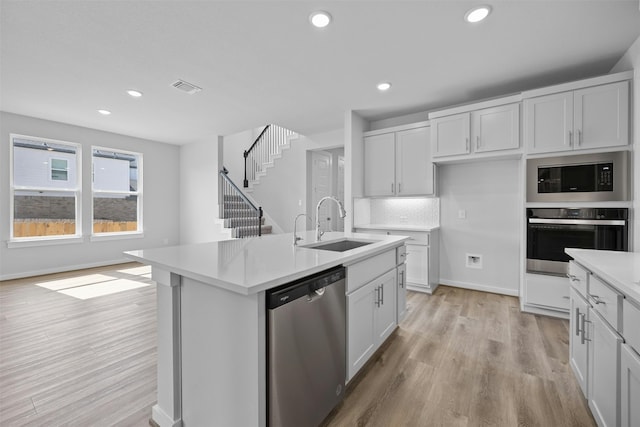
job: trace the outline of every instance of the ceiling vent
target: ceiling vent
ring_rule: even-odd
[[[189,94],[194,94],[201,91],[203,89],[202,88],[182,80],[177,80],[176,82],[172,83],[172,86],[176,88]]]

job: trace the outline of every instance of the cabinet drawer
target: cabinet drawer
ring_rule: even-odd
[[[640,309],[627,299],[623,299],[623,325],[622,323],[623,335],[628,345],[633,348],[636,352],[640,354],[640,328],[638,327],[640,324]]]
[[[390,250],[347,267],[347,294],[352,292],[374,279],[380,276],[390,270],[395,268],[396,264],[396,249]]]
[[[527,274],[526,279],[526,303],[542,306],[558,310],[569,310],[569,285],[567,279],[562,277],[533,274]]]
[[[579,294],[585,298],[587,297],[587,284],[588,272],[573,261],[569,261],[569,277],[571,286],[576,289]]]
[[[401,264],[405,263],[406,259],[406,247],[407,246],[403,245],[396,249],[396,264],[400,265]]]
[[[591,275],[589,281],[588,300],[597,312],[618,332],[621,330],[622,322],[621,316],[623,296],[611,288],[596,276]]]

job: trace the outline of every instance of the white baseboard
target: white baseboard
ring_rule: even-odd
[[[442,286],[443,285],[486,292],[512,296],[519,297],[519,290],[507,289],[467,282],[456,281],[445,279],[440,279],[439,282]]]
[[[34,270],[26,272],[3,275],[0,276],[0,281],[17,279],[37,276],[49,274],[59,273],[77,270],[121,264],[125,263],[134,262],[133,260],[126,258],[119,258],[121,259],[110,260],[91,263],[63,266],[59,266],[52,268],[38,270]]]

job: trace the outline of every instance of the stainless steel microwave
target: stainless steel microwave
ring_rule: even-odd
[[[613,152],[529,159],[527,161],[527,202],[588,202],[611,201],[629,201],[628,177],[628,151]]]

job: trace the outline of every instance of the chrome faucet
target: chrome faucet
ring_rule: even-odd
[[[339,214],[341,218],[346,218],[346,212],[343,205],[339,200],[332,196],[326,196],[319,200],[316,210],[316,241],[320,241],[322,236],[324,232],[320,230],[320,208],[322,203],[326,200],[332,200],[337,203],[339,210]]]
[[[296,246],[298,241],[302,240],[302,238],[297,236],[297,222],[298,218],[302,216],[306,216],[308,220],[310,219],[307,214],[303,213],[301,213],[296,216],[294,220],[293,239],[293,245]]]

